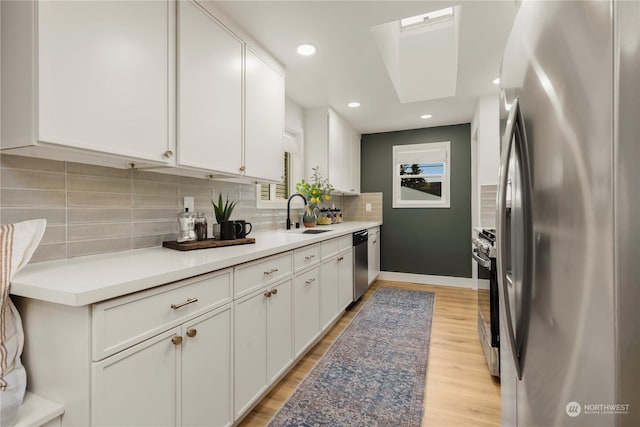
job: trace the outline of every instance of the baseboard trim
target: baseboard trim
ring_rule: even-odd
[[[477,289],[477,281],[472,278],[466,278],[446,276],[427,275],[408,273],[381,271],[376,280],[384,280],[404,282],[420,284],[426,284],[440,286],[448,286],[466,288]]]

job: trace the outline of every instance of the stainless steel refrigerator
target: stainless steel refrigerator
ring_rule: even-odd
[[[501,72],[501,162],[497,228],[501,326],[500,338],[503,426],[640,426],[640,191],[640,1],[522,1],[504,54]]]

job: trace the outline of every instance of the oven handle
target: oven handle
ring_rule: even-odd
[[[480,257],[475,251],[472,251],[472,258],[481,266],[485,268],[490,270],[491,268],[491,260]]]

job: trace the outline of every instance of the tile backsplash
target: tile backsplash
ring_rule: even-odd
[[[356,221],[383,221],[383,192],[373,192],[371,193],[362,193],[358,196],[345,196],[343,200],[343,214],[345,220]],[[367,205],[370,205],[371,210],[367,212]]]
[[[47,230],[32,262],[69,258],[87,255],[158,246],[165,240],[173,240],[177,231],[176,214],[183,209],[183,197],[194,197],[195,210],[205,212],[210,225],[215,222],[210,197],[221,193],[238,202],[232,218],[244,219],[252,223],[256,232],[284,227],[287,210],[256,209],[256,185],[230,183],[136,170],[127,170],[3,154],[0,158],[0,223],[4,224],[39,218],[47,219]]]

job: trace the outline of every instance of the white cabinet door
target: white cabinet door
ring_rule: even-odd
[[[193,1],[179,1],[178,6],[178,131],[177,150],[179,164],[208,170],[240,174],[242,163],[242,41],[229,32],[214,18]]]
[[[283,166],[284,110],[284,76],[249,48],[245,49],[245,124],[244,157],[245,175],[261,179],[279,182],[282,180]]]
[[[351,180],[349,188],[349,191],[353,193],[360,193],[361,152],[361,134],[358,132],[352,129],[351,134],[351,159],[348,165],[348,168],[351,172]]]
[[[372,284],[380,273],[380,239],[379,226],[374,229],[369,229],[368,252],[368,283]]]
[[[229,426],[233,423],[232,404],[232,348],[233,344],[232,335],[232,305],[230,304],[223,308],[210,312],[183,325],[181,334],[183,338],[182,349],[182,426]]]
[[[168,160],[163,155],[173,144],[171,129],[173,74],[173,57],[169,50],[173,48],[173,3],[162,1],[135,1],[127,2],[95,1],[78,1],[58,2],[40,1],[37,6],[37,36],[38,140],[50,143],[160,162]]]
[[[320,265],[320,297],[321,319],[321,328],[324,330],[331,322],[339,311],[338,303],[339,301],[339,287],[338,266],[339,262],[337,257],[332,259]]]
[[[310,342],[314,340],[318,335],[320,331],[320,306],[319,277],[319,268],[317,267],[295,277],[294,287],[294,340],[295,356],[300,355]]]
[[[344,145],[345,129],[339,116],[330,109],[328,118],[329,136],[329,174],[328,178],[332,185],[339,191],[344,191],[345,187],[345,177],[344,170],[345,166],[344,151]]]
[[[356,194],[360,192],[360,134],[345,121],[331,108],[321,107],[306,112],[304,121],[305,129],[305,151],[306,173],[311,175],[313,167],[320,166],[320,170],[329,180],[337,192]]]
[[[338,291],[339,303],[339,310],[342,310],[353,302],[354,292],[353,288],[354,284],[353,269],[353,250],[351,249],[341,254],[338,258],[338,279],[339,287]]]
[[[178,424],[176,405],[177,397],[180,392],[180,372],[178,368],[180,359],[180,345],[173,344],[172,339],[180,335],[179,326],[101,361],[93,364],[92,371],[92,387],[91,410],[92,426],[127,426],[138,425],[173,426]]]
[[[293,360],[293,338],[292,291],[292,281],[289,280],[281,284],[270,289],[272,295],[268,298],[267,311],[267,382],[270,384],[288,367]]]
[[[267,326],[266,322],[267,314],[267,296],[262,293],[235,302],[235,416],[241,414],[267,386]]]

